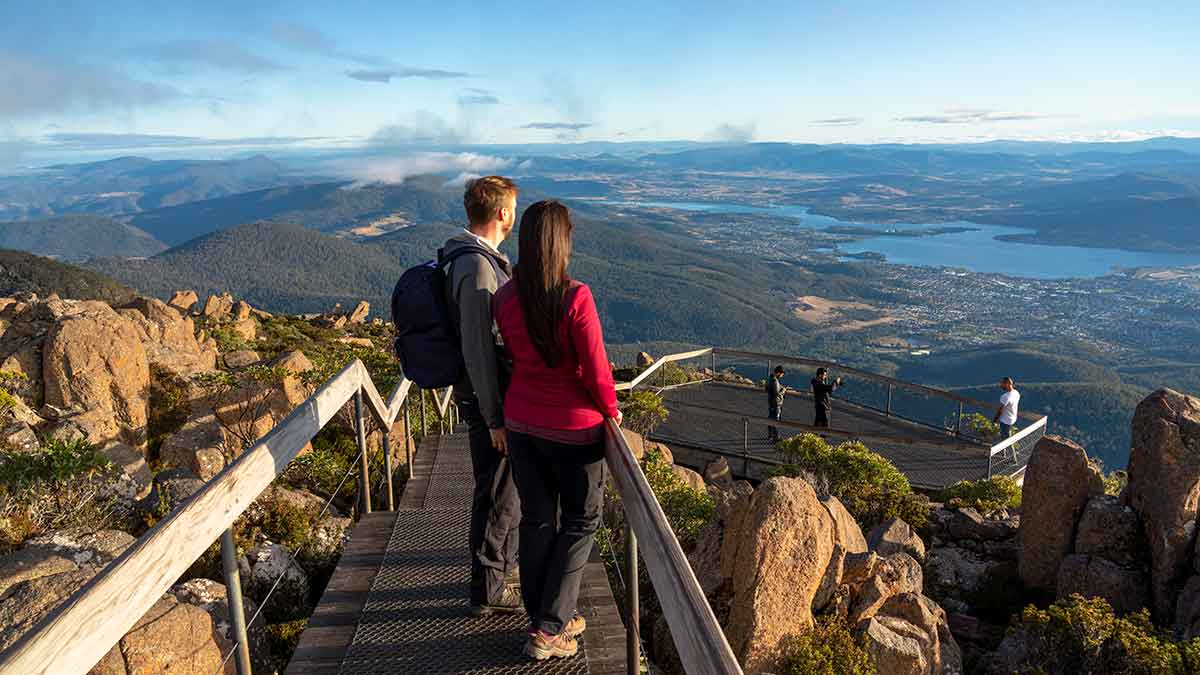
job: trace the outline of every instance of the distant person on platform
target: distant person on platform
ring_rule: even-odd
[[[1015,387],[1015,381],[1010,377],[1004,377],[1000,382],[1000,386],[1004,393],[1000,396],[1000,405],[993,421],[1000,426],[1000,441],[1010,438],[1018,418],[1018,412],[1020,397],[1020,393]]]
[[[508,370],[503,361],[492,312],[492,298],[499,287],[510,280],[509,259],[498,249],[514,229],[518,188],[511,180],[498,176],[486,176],[467,182],[463,201],[468,221],[466,229],[446,242],[442,254],[465,246],[476,252],[453,260],[447,271],[450,314],[461,337],[465,372],[453,391],[463,421],[467,424],[474,482],[469,539],[471,559],[470,598],[471,612],[477,616],[522,611],[520,593],[505,579],[516,574],[520,504],[510,464],[503,409]]]
[[[782,408],[787,388],[781,381],[782,377],[786,374],[783,366],[777,366],[771,374],[766,385],[766,390],[768,401],[768,417],[772,420],[778,421],[782,419]],[[772,425],[767,428],[768,440],[773,443],[778,443],[779,439],[778,427]]]
[[[828,369],[821,367],[816,371],[816,375],[811,381],[815,412],[813,426],[818,427],[829,428],[832,409],[832,392],[844,383],[841,377],[832,382],[828,382]]]

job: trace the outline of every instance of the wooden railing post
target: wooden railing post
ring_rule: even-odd
[[[638,550],[637,538],[628,521],[625,526],[626,559],[625,574],[626,580],[627,632],[626,640],[627,654],[627,667],[626,671],[628,675],[639,675],[641,670],[640,645],[640,604]]]
[[[404,405],[405,440],[406,458],[408,478],[411,481],[414,477],[414,468],[413,463],[414,459],[413,446],[413,435],[411,425],[411,407],[412,399],[410,397],[405,400]]]
[[[220,544],[229,615],[231,628],[231,638],[236,642],[234,659],[238,675],[252,675],[247,628],[244,610],[234,531],[231,527],[223,532],[220,539]]]
[[[960,401],[958,404],[956,428],[955,434],[957,438],[962,436],[962,424],[964,408],[963,407],[963,403]]]
[[[749,468],[750,457],[749,440],[749,422],[748,418],[743,418],[744,431],[743,458],[743,476],[748,479],[750,477]]]
[[[887,401],[886,405],[885,414],[889,418],[892,414],[892,407],[894,386],[890,382],[887,386]]]
[[[369,453],[367,449],[365,430],[365,423],[361,388],[355,392],[354,399],[356,438],[358,448],[360,452],[360,474],[359,478],[361,499],[361,512],[360,516],[371,513],[371,502],[369,476]]]

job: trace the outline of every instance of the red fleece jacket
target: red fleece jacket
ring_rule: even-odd
[[[498,290],[492,300],[493,315],[513,364],[512,379],[504,400],[505,417],[519,423],[548,429],[569,430],[589,429],[603,423],[605,417],[615,417],[618,412],[614,381],[604,344],[600,322],[590,289],[582,283],[573,282],[567,292],[567,307],[565,317],[560,323],[561,358],[557,368],[548,368],[530,339],[515,282],[508,282]]]

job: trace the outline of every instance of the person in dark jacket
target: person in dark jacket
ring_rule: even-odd
[[[577,638],[586,628],[585,618],[576,611],[582,577],[601,519],[605,481],[604,449],[607,420],[620,420],[613,376],[606,353],[601,325],[590,288],[568,277],[573,227],[567,207],[552,200],[531,204],[522,216],[519,238],[519,263],[512,281],[504,285],[493,299],[494,313],[513,365],[512,382],[503,406],[514,474],[521,501],[520,573],[522,594],[531,625],[524,652],[536,660],[573,656],[578,650]]]
[[[515,223],[517,187],[510,179],[490,175],[468,182],[463,200],[469,223],[465,230],[445,243],[443,255],[463,246],[478,249],[479,253],[458,257],[447,270],[450,315],[460,336],[465,368],[463,376],[454,387],[454,396],[463,421],[467,423],[474,481],[469,540],[471,559],[470,602],[472,614],[483,616],[497,612],[510,613],[520,612],[520,595],[505,579],[515,574],[517,564],[519,501],[507,455],[507,442],[502,405],[507,374],[501,356],[498,334],[492,317],[491,300],[497,289],[510,278],[509,260],[497,247],[509,236]]]
[[[767,381],[766,390],[768,401],[768,418],[778,421],[782,419],[782,408],[787,389],[781,382],[782,377],[786,374],[783,366],[777,366],[771,374]],[[767,428],[768,440],[775,444],[779,441],[778,427],[772,425]]]
[[[828,382],[828,369],[821,367],[816,372],[816,376],[811,381],[815,412],[813,426],[828,428],[830,424],[830,419],[832,408],[832,392],[844,383],[841,377],[832,382]]]

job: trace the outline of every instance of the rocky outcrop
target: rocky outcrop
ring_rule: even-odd
[[[754,489],[747,481],[738,481],[731,484],[729,490],[717,490],[713,492],[714,504],[713,515],[697,534],[694,548],[688,555],[689,562],[704,592],[709,595],[715,594],[718,590],[732,582],[732,577],[722,574],[722,554],[723,542],[730,536],[727,532],[727,525],[736,506],[741,502],[748,503]],[[728,567],[732,573],[732,561]]]
[[[91,533],[80,530],[65,530],[31,539],[20,549],[0,559],[0,650],[6,649],[35,624],[133,543],[134,538],[125,532],[107,530]]]
[[[257,352],[250,350],[239,350],[226,353],[222,358],[225,366],[232,369],[241,368],[261,362],[261,357]]]
[[[1175,619],[1175,597],[1187,579],[1195,538],[1198,504],[1200,500],[1200,400],[1166,389],[1152,393],[1137,406],[1132,423],[1132,446],[1128,469],[1129,479],[1126,495],[1127,502],[1140,516],[1149,546],[1152,593],[1155,617],[1163,622]]]
[[[360,301],[348,316],[348,322],[352,324],[361,324],[365,322],[370,312],[370,304],[365,301]]]
[[[707,464],[704,470],[704,478],[705,482],[723,490],[731,489],[735,479],[728,463],[725,457],[720,457]]]
[[[139,332],[135,324],[102,302],[76,302],[48,331],[42,349],[46,404],[60,410],[79,410],[91,415],[87,441],[100,444],[118,440],[140,447],[144,442],[149,409],[148,402],[150,382],[149,361]]]
[[[215,632],[231,643],[234,639],[230,618],[227,588],[222,584],[212,580],[200,578],[190,580],[173,587],[170,592],[179,602],[189,604],[205,611],[210,615]],[[271,650],[265,624],[260,619],[247,627],[247,634],[252,665],[255,672],[273,672],[270,656]],[[247,621],[256,613],[258,607],[253,601],[243,596],[243,611]]]
[[[138,298],[120,309],[121,314],[132,321],[137,327],[151,367],[160,370],[173,377],[186,378],[212,370],[216,367],[217,351],[196,340],[196,331],[193,319],[174,307],[152,298]]]
[[[672,465],[672,473],[685,485],[694,490],[701,492],[705,492],[706,486],[704,479],[696,471],[677,465]]]
[[[1084,554],[1073,554],[1064,559],[1059,569],[1057,595],[1058,599],[1064,599],[1075,593],[1087,598],[1098,597],[1107,601],[1119,615],[1137,611],[1149,606],[1148,585],[1146,575],[1140,569],[1125,567],[1105,558]]]
[[[305,616],[308,605],[309,584],[307,574],[286,548],[270,541],[264,541],[256,546],[239,559],[239,569],[246,595],[261,600],[267,598],[262,611],[269,621],[287,621]]]
[[[933,601],[917,593],[902,593],[889,598],[875,615],[859,624],[857,631],[880,673],[907,675],[925,675],[954,674],[962,672],[962,656],[950,630],[945,611]]]
[[[1022,519],[1018,535],[1020,552],[1019,565],[1020,578],[1031,588],[1050,592],[1056,588],[1059,564],[1072,551],[1076,525],[1089,499],[1104,493],[1103,480],[1099,472],[1089,461],[1084,449],[1070,440],[1054,436],[1045,436],[1035,446],[1026,470],[1022,495]]]
[[[152,486],[152,472],[141,452],[125,444],[113,442],[107,445],[101,451],[117,470],[115,474],[115,479],[105,496],[112,496],[131,503],[145,498],[150,493]]]
[[[871,549],[882,556],[900,552],[906,553],[919,562],[925,562],[926,552],[924,543],[907,522],[897,518],[893,518],[877,526],[871,531],[867,538],[867,542]]]
[[[231,295],[227,294],[218,295],[214,294],[209,296],[202,311],[203,316],[212,319],[220,319],[228,317],[232,312],[234,301]]]
[[[178,290],[173,293],[167,304],[179,310],[184,313],[190,313],[198,302],[198,294],[193,290]]]
[[[211,675],[218,672],[233,675],[237,668],[231,660],[223,665],[223,654],[232,648],[232,643],[215,628],[212,616],[202,608],[181,601],[169,593],[159,600],[110,651],[92,671],[93,675],[136,675],[152,673],[167,673],[185,675]]]
[[[759,673],[770,669],[781,639],[812,627],[813,619],[810,608],[833,552],[833,522],[810,485],[801,479],[776,477],[764,482],[751,496],[744,508],[735,510],[736,525],[728,527],[722,557],[732,559],[732,596],[728,630],[731,645],[748,673]]]
[[[1139,564],[1144,556],[1144,543],[1138,514],[1131,508],[1122,504],[1116,496],[1100,495],[1089,500],[1078,524],[1074,549],[1075,553],[1101,557],[1121,565],[1132,566]]]

